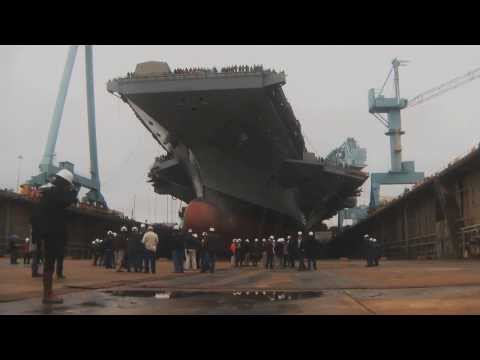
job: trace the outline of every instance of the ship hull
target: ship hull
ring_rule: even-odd
[[[305,146],[300,126],[281,88],[285,81],[283,76],[262,73],[245,76],[192,79],[139,79],[114,81],[108,84],[109,91],[119,94],[129,105],[142,123],[169,155],[155,160],[149,175],[156,192],[160,194],[170,194],[189,204],[185,213],[184,225],[200,232],[214,226],[224,233],[248,236],[262,236],[295,231],[300,228],[311,228],[345,206],[345,199],[351,199],[352,193],[367,177],[363,174],[347,174],[346,170],[332,169],[317,161],[304,161]]]

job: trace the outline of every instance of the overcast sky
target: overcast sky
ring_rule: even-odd
[[[166,221],[166,202],[146,183],[147,173],[155,157],[163,152],[125,104],[105,90],[107,80],[134,71],[136,63],[152,60],[167,61],[171,67],[218,66],[237,64],[259,64],[287,72],[287,81],[284,90],[308,140],[317,154],[323,156],[352,135],[367,151],[368,172],[384,172],[390,167],[389,144],[383,126],[368,113],[367,93],[369,88],[380,88],[387,75],[394,57],[410,60],[409,66],[400,68],[401,95],[408,99],[432,87],[480,66],[480,46],[167,46],[94,46],[95,94],[100,173],[103,193],[110,207],[130,214],[135,195],[137,219]],[[21,182],[37,174],[69,46],[0,46],[0,93],[3,105],[0,109],[0,166],[0,188],[16,186],[19,154],[23,156],[21,167]],[[403,160],[416,160],[416,170],[431,174],[441,169],[458,156],[464,154],[480,141],[480,109],[477,105],[480,81],[475,81],[401,113],[405,132]],[[56,161],[68,160],[74,163],[78,172],[88,175],[89,167],[84,61],[84,50],[80,47],[68,94],[56,150]],[[403,187],[382,187],[381,195],[397,195]],[[361,203],[369,203],[369,181],[364,187]]]

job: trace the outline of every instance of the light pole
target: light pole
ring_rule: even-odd
[[[21,163],[23,159],[23,157],[24,156],[20,155],[16,158],[18,159],[17,176],[16,192],[20,191],[19,190],[20,175],[21,171]]]

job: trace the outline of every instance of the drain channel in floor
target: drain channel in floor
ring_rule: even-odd
[[[286,301],[306,299],[319,297],[324,294],[320,291],[246,291],[220,292],[196,291],[174,291],[170,292],[164,291],[142,290],[115,290],[106,292],[112,295],[118,297],[152,298],[165,300],[204,296],[215,297],[227,299],[241,299],[257,301]]]

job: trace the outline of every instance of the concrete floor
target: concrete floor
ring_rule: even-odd
[[[228,263],[220,262],[216,274],[201,274],[195,271],[182,274],[171,274],[171,263],[163,260],[157,263],[158,271],[157,275],[120,273],[91,266],[90,262],[78,260],[68,260],[65,265],[66,280],[56,282],[56,288],[64,297],[65,301],[63,305],[47,306],[40,304],[41,280],[29,278],[28,267],[8,265],[7,259],[0,259],[0,314],[161,314],[353,314],[357,315],[388,314],[480,314],[480,262],[470,261],[383,261],[379,267],[366,268],[363,261],[349,261],[331,260],[318,262],[318,271],[303,272],[287,269],[268,270],[250,267],[230,268]],[[273,291],[287,295],[304,291],[318,292],[317,296],[309,298],[273,300],[271,296]],[[154,294],[173,293],[180,292],[181,298],[155,297]],[[131,291],[125,296],[115,296],[111,291]],[[264,290],[268,296],[261,296]],[[250,296],[243,296],[248,291]]]

